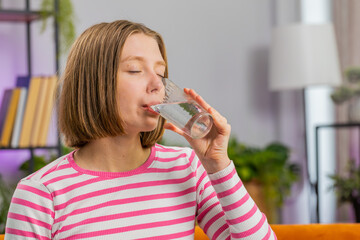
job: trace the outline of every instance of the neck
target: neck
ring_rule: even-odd
[[[88,170],[110,172],[123,172],[132,170],[137,168],[143,164],[146,161],[150,154],[150,149],[141,147],[140,136],[137,134],[133,136],[126,135],[122,136],[104,138],[92,141],[81,148],[75,153],[74,159],[77,164],[81,167]]]

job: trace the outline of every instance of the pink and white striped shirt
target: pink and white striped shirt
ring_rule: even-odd
[[[189,148],[167,147],[157,144],[152,147],[150,156],[146,162],[138,168],[127,172],[99,172],[82,169],[73,161],[73,152],[52,162],[37,172],[20,181],[12,199],[7,221],[5,239],[110,239],[154,239],[158,240],[179,239],[193,239],[195,220],[211,239],[276,239],[275,235],[267,222],[265,215],[261,213],[247,192],[237,174],[233,163],[220,172],[208,175],[193,150]]]

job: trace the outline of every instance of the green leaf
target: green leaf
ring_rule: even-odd
[[[331,188],[329,188],[335,190],[336,193],[339,201],[342,202],[352,202],[357,199],[359,198],[360,192],[360,166],[356,166],[355,161],[352,159],[348,161],[347,172],[343,175],[337,174],[329,175],[329,178],[333,180],[333,184]]]
[[[54,6],[54,0],[42,0],[40,12],[42,19],[42,25],[41,32],[45,31],[47,27],[47,22],[48,18],[52,16],[57,20],[59,28],[59,36],[60,48],[60,53],[66,52],[70,47],[74,41],[76,36],[74,23],[75,17],[73,6],[71,0],[59,0],[59,8],[57,13],[55,13]]]
[[[274,142],[263,148],[247,146],[237,141],[235,137],[231,137],[228,146],[228,152],[229,158],[233,160],[235,166],[238,174],[243,181],[246,182],[256,179],[263,186],[266,199],[269,205],[274,205],[278,207],[282,206],[285,199],[291,192],[291,187],[298,179],[300,175],[300,165],[289,162],[290,150],[288,147],[278,142]]]
[[[356,83],[360,82],[360,67],[356,66],[357,67],[353,66],[355,67],[350,67],[345,70],[345,75],[348,81],[352,83]]]
[[[355,94],[353,89],[350,88],[345,86],[341,86],[335,90],[334,91],[331,95],[331,99],[332,99],[334,103],[339,104],[340,104],[351,99]]]
[[[4,182],[0,174],[0,233],[3,234],[4,234],[5,230],[5,225],[11,200],[13,193],[15,189],[15,186],[11,186]]]
[[[241,167],[243,168],[239,168],[237,172],[238,172],[238,174],[242,180],[246,182],[251,180],[254,176],[254,172],[251,168],[247,167]]]

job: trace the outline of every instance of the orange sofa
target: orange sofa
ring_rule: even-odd
[[[360,224],[308,224],[304,225],[270,225],[276,234],[278,240],[310,240],[314,239],[319,240],[360,240]],[[205,234],[200,227],[195,227],[195,240],[210,240]],[[0,240],[4,240],[4,235],[0,235]]]
[[[278,240],[309,240],[313,239],[320,240],[360,240],[360,224],[339,224],[316,224],[294,225],[271,225],[272,229],[276,234]],[[195,240],[209,240],[200,227],[196,227],[195,232]]]

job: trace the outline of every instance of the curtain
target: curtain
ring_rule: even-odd
[[[353,66],[360,66],[360,0],[333,0],[333,19],[337,41],[340,63],[342,73],[347,68]],[[340,174],[346,174],[348,161],[351,158],[356,160],[359,165],[359,157],[360,149],[359,134],[360,128],[349,128],[345,129],[337,130],[337,169]],[[338,211],[338,221],[347,221],[354,218],[350,204],[345,205],[341,205]],[[337,122],[349,122],[348,113],[348,103],[345,103],[336,107],[336,116]],[[344,78],[344,83],[347,83]]]

